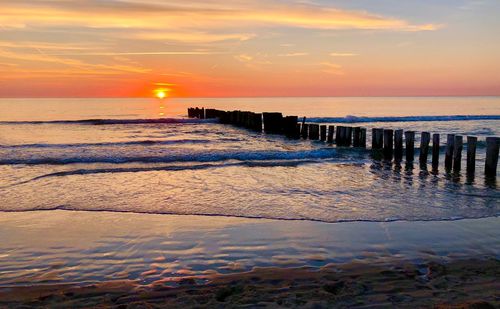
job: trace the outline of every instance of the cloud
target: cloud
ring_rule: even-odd
[[[329,54],[330,56],[335,57],[347,57],[358,56],[358,54],[354,53],[343,53],[333,52]]]
[[[342,66],[338,64],[327,62],[323,62],[319,64],[324,67],[322,71],[323,72],[328,74],[339,75],[343,75],[344,73],[342,69]]]
[[[244,62],[249,62],[253,60],[253,57],[249,55],[245,54],[239,54],[241,55],[237,55],[233,57],[239,61]]]
[[[309,53],[303,52],[297,52],[293,53],[280,54],[277,56],[284,57],[293,57],[304,56],[309,55]]]
[[[436,30],[439,26],[432,24],[413,24],[401,19],[383,16],[363,11],[343,10],[328,6],[322,6],[309,3],[282,3],[275,0],[267,1],[261,0],[228,2],[220,0],[207,2],[165,1],[155,1],[146,3],[138,1],[112,1],[83,0],[65,1],[42,0],[32,1],[20,0],[15,2],[9,1],[4,1],[0,18],[0,24],[5,25],[54,26],[70,25],[91,28],[159,29],[170,31],[174,29],[220,29],[247,27],[259,27],[280,26],[319,29],[368,29],[414,31]]]

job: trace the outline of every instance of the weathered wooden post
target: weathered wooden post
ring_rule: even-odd
[[[413,131],[406,131],[405,133],[404,131],[405,139],[405,143],[406,161],[409,162],[413,162],[414,160],[414,150],[415,132]]]
[[[200,111],[200,117],[198,118],[202,119],[205,119],[205,109],[203,106]]]
[[[391,129],[384,129],[383,132],[383,149],[384,157],[389,160],[391,160],[393,156],[393,135],[394,131]]]
[[[430,133],[428,132],[423,132],[421,133],[420,150],[419,161],[421,165],[426,165],[427,163],[428,156],[429,150],[430,137]]]
[[[486,151],[485,174],[488,177],[496,177],[497,171],[497,167],[499,154],[500,142],[500,138],[498,137],[487,137],[486,140],[486,147],[487,147]]]
[[[463,136],[456,135],[454,139],[453,159],[453,171],[456,173],[460,172],[461,168],[462,151],[463,147]]]
[[[282,113],[272,112],[273,113],[268,112],[264,112],[263,114],[264,124],[264,131],[267,133],[281,133],[282,131],[283,118]]]
[[[258,113],[254,114],[254,127],[253,125],[254,130],[258,132],[262,132],[262,126],[263,122],[262,117],[263,117],[261,113]]]
[[[317,124],[309,124],[309,139],[314,140],[318,140],[319,138],[319,125]]]
[[[346,127],[345,130],[345,136],[344,145],[347,146],[351,146],[352,144],[352,127]]]
[[[361,128],[360,138],[360,142],[359,147],[366,148],[366,128]]]
[[[320,128],[320,140],[322,141],[326,141],[327,130],[327,126],[325,125],[321,125]]]
[[[342,130],[343,126],[337,126],[337,128],[335,136],[336,136],[335,138],[335,142],[337,146],[340,146],[342,142],[341,138]]]
[[[333,143],[333,139],[335,128],[335,126],[331,125],[328,128],[328,143]]]
[[[432,156],[432,169],[436,171],[439,167],[439,163],[440,145],[440,134],[433,134]]]
[[[359,147],[360,143],[361,128],[359,127],[354,127],[353,130],[353,147]]]
[[[303,123],[301,127],[301,132],[302,138],[307,139],[307,138],[309,135],[309,124],[305,123]]]
[[[383,148],[383,129],[377,128],[373,128],[372,131],[372,149],[375,150],[379,150]]]
[[[286,136],[290,138],[295,138],[299,136],[296,136],[298,117],[296,116],[287,116],[283,118],[283,130]]]
[[[476,156],[477,137],[469,136],[467,136],[467,163],[466,170],[467,168],[467,173],[469,176],[473,176],[475,174]]]
[[[445,167],[446,171],[450,171],[452,169],[453,159],[453,155],[454,143],[455,135],[453,134],[448,134],[447,137],[447,142],[445,156]]]
[[[403,130],[399,129],[394,131],[394,158],[396,162],[398,162],[402,161],[403,155]]]

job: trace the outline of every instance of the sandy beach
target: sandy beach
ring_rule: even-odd
[[[486,260],[460,260],[444,263],[427,261],[417,264],[397,260],[391,261],[386,260],[384,265],[370,264],[359,262],[325,266],[315,270],[304,268],[257,268],[249,272],[225,275],[187,276],[179,279],[177,288],[166,286],[160,281],[144,286],[129,280],[118,280],[81,286],[70,284],[0,288],[0,305],[18,306],[73,307],[163,308],[203,308],[293,307],[302,308],[384,308],[388,307],[411,308],[419,307],[450,308],[499,308],[500,284],[498,280],[500,273],[500,259],[488,259]]]

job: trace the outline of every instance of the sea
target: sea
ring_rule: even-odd
[[[0,286],[55,282],[74,282],[85,283],[122,278],[150,282],[168,276],[249,270],[257,266],[320,266],[334,262],[388,255],[420,258],[423,251],[440,257],[459,254],[500,256],[499,232],[500,194],[496,177],[484,178],[486,136],[500,136],[500,97],[330,97],[280,98],[114,98],[0,99]],[[371,128],[415,130],[417,158],[420,132],[441,133],[441,157],[438,171],[415,163],[382,161],[373,158],[370,149],[339,147],[328,143],[261,133],[218,123],[216,119],[187,119],[187,107],[199,107],[260,112],[279,112],[315,123],[366,127],[369,141]],[[473,177],[462,172],[451,174],[443,169],[446,133],[478,137],[476,171]],[[466,143],[461,164],[465,167]]]

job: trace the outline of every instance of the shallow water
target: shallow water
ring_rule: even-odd
[[[376,265],[393,265],[399,261],[409,261],[418,265],[430,261],[445,262],[463,258],[500,258],[499,218],[436,222],[401,222],[379,223],[373,222],[325,223],[302,221],[289,222],[263,219],[249,219],[199,216],[158,215],[103,212],[59,211],[61,210],[14,213],[0,213],[0,234],[2,238],[0,245],[0,287],[60,283],[85,284],[124,279],[135,280],[137,284],[142,285],[158,282],[168,285],[176,285],[176,279],[184,277],[232,273],[252,270],[256,267],[306,267],[318,268],[332,263],[340,264],[354,261]]]

